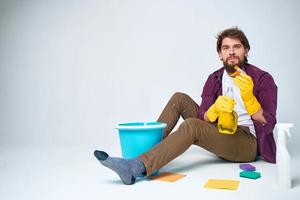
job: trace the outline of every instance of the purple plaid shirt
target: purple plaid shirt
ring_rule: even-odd
[[[268,123],[262,124],[253,120],[254,125],[258,144],[258,154],[262,156],[263,159],[269,162],[274,163],[276,162],[276,147],[273,135],[273,130],[276,123],[277,96],[277,87],[271,75],[267,72],[263,71],[257,67],[250,64],[246,64],[243,69],[252,79],[254,83],[253,93],[257,99],[260,103],[263,110],[263,114],[267,122]],[[204,120],[204,115],[210,106],[214,103],[218,96],[222,95],[222,76],[224,71],[223,67],[218,70],[210,74],[203,88],[202,95],[201,94],[202,100],[199,110],[198,115],[199,119]]]

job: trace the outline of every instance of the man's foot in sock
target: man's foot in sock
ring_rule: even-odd
[[[94,153],[95,157],[99,160],[101,164],[111,169],[117,173],[121,179],[124,184],[129,185],[134,184],[136,179],[136,177],[144,175],[146,171],[144,164],[139,158],[131,159],[125,159],[121,158],[111,157],[105,152],[96,150]]]

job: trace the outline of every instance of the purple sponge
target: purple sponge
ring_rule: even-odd
[[[247,171],[255,171],[256,170],[255,166],[254,166],[250,164],[239,164],[240,169]]]

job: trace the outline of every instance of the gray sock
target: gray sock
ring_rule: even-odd
[[[145,175],[146,171],[145,167],[143,163],[139,158],[129,159],[118,158],[114,157],[110,157],[106,152],[102,151],[97,151],[97,149],[94,153],[95,157],[99,160],[101,164],[111,169],[117,173],[123,182],[124,184],[129,185],[134,184],[136,179],[136,177]]]

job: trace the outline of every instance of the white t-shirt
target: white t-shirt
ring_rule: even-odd
[[[249,127],[250,132],[254,135],[255,135],[255,131],[253,122],[250,115],[248,113],[245,108],[244,103],[241,97],[239,88],[234,84],[233,79],[233,78],[229,76],[226,70],[225,69],[223,74],[222,81],[222,91],[223,95],[228,96],[230,96],[235,100],[236,104],[234,108],[234,109],[238,116],[238,125]],[[227,95],[229,94],[231,87],[232,89],[232,94]]]

